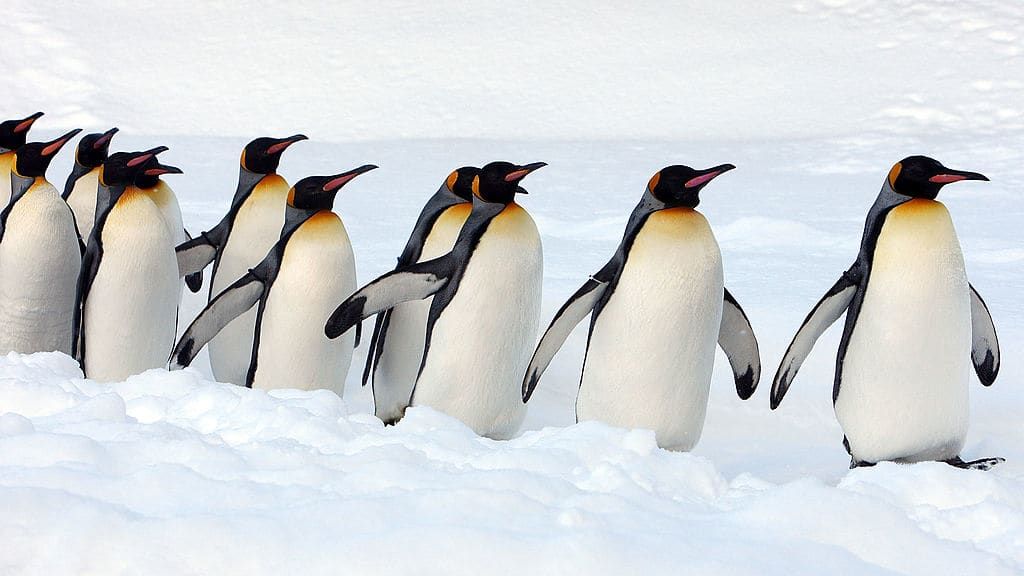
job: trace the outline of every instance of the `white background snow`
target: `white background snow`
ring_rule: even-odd
[[[659,451],[650,432],[571,423],[586,330],[578,329],[541,381],[521,437],[504,443],[477,438],[460,423],[428,409],[413,409],[399,426],[385,429],[372,415],[370,392],[357,386],[365,349],[358,350],[345,394],[254,391],[211,382],[204,355],[193,370],[168,374],[158,369],[111,386],[83,380],[73,360],[56,354],[0,357],[0,573],[7,574],[679,574],[1012,574],[1024,572],[1024,388],[1021,384],[1024,188],[1024,4],[1010,1],[851,1],[627,3],[371,2],[317,3],[38,2],[6,0],[0,25],[0,115],[8,119],[44,109],[35,136],[50,137],[62,129],[120,127],[115,149],[170,145],[164,160],[186,170],[170,180],[193,232],[213,226],[230,204],[241,147],[254,136],[310,135],[285,154],[280,171],[290,181],[373,162],[382,168],[347,186],[335,204],[353,239],[361,282],[390,269],[423,202],[453,167],[498,159],[551,164],[524,182],[531,194],[521,202],[537,220],[546,248],[543,322],[615,249],[627,216],[653,171],[676,162],[702,167],[729,161],[740,167],[705,189],[702,206],[722,245],[728,286],[745,308],[759,337],[764,368],[760,390],[747,403],[736,399],[725,358],[719,354],[704,437],[691,455]],[[916,152],[989,176],[993,182],[957,184],[942,193],[960,233],[971,280],[988,302],[1001,338],[1004,368],[992,389],[971,384],[972,421],[964,459],[1003,455],[1008,461],[987,474],[936,464],[849,470],[830,402],[837,328],[820,341],[779,410],[769,411],[767,391],[779,358],[805,314],[855,256],[865,214],[892,162]],[[71,162],[64,151],[49,172],[61,186]],[[203,296],[185,302],[185,320],[200,310]]]

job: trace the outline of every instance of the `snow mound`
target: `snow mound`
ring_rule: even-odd
[[[880,466],[849,472],[836,487],[811,478],[775,485],[748,474],[726,479],[706,458],[657,449],[652,432],[619,430],[595,423],[532,431],[505,443],[479,438],[459,422],[427,408],[413,408],[398,426],[387,428],[369,414],[349,414],[345,403],[331,392],[257,391],[206,381],[198,372],[154,370],[110,386],[84,380],[71,358],[58,354],[0,357],[0,493],[0,568],[34,574],[75,573],[177,574],[208,573],[622,574],[627,573],[759,574],[907,574],[1011,574],[1024,570],[1024,483],[992,473],[958,470],[938,464]]]

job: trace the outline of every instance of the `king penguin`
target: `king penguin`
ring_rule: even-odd
[[[152,159],[167,148],[161,147],[144,152],[112,154],[105,162],[99,177],[96,217],[85,256],[79,281],[79,311],[75,327],[76,356],[86,377],[98,381],[119,381],[146,370],[165,366],[168,353],[174,344],[180,283],[172,236],[165,223],[160,209],[146,193],[133,186],[137,173],[144,169],[153,176],[181,171],[175,167],[151,164]]]
[[[372,371],[375,415],[386,424],[393,424],[401,418],[410,399],[422,357],[426,326],[431,301],[429,297],[423,300],[401,303],[394,308],[378,314],[370,344],[363,376],[364,386]],[[439,257],[450,251],[472,208],[472,180],[480,173],[478,168],[462,167],[451,173],[422,209],[398,262],[398,268]]]
[[[286,138],[256,138],[243,149],[240,161],[238,184],[229,211],[215,227],[178,246],[177,251],[180,276],[185,276],[201,271],[212,262],[210,300],[260,262],[279,239],[284,221],[289,187],[286,181],[276,173],[283,152],[294,143],[308,139],[300,134]],[[250,364],[257,310],[250,310],[222,329],[210,344],[210,361],[213,374],[217,381],[245,385]]]
[[[94,223],[99,173],[103,163],[107,159],[110,142],[119,129],[113,128],[106,132],[86,135],[79,141],[76,151],[73,168],[65,184],[63,197],[73,211],[77,227],[83,241],[87,243]]]
[[[971,361],[982,384],[990,386],[998,374],[1000,358],[997,336],[986,304],[968,281],[961,249],[949,212],[936,198],[944,185],[965,180],[989,180],[981,174],[951,169],[928,157],[911,155],[893,166],[868,214],[857,259],[810,312],[791,343],[776,374],[771,394],[771,409],[777,408],[817,338],[845,312],[846,319],[836,362],[833,395],[834,410],[845,435],[844,444],[851,457],[851,467],[886,462],[944,461],[954,466],[987,469],[1003,460],[997,457],[965,462],[959,457],[968,430],[968,389]]]
[[[538,345],[522,384],[523,403],[528,401],[546,367],[576,325],[591,313],[587,346],[576,406],[577,420],[598,420],[620,427],[654,429],[658,445],[668,450],[689,451],[699,440],[704,424],[717,341],[730,360],[738,396],[747,400],[756,389],[760,373],[758,344],[745,313],[723,283],[723,268],[719,246],[705,217],[696,210],[704,186],[734,166],[729,163],[702,170],[676,164],[660,170],[652,178],[628,220],[624,236],[610,261],[577,290],[557,313]]]
[[[333,339],[357,325],[361,320],[404,302],[432,297],[427,323],[424,349],[409,405],[426,405],[459,419],[480,435],[496,439],[510,439],[518,430],[527,412],[521,400],[520,383],[538,326],[543,266],[541,242],[536,225],[528,213],[515,202],[515,194],[526,192],[517,184],[544,163],[518,165],[498,161],[484,166],[472,182],[473,207],[450,252],[438,258],[403,266],[371,282],[343,302],[329,318],[324,331]]]
[[[0,215],[0,355],[14,351],[22,353],[57,351],[70,355],[72,351],[72,328],[76,298],[76,281],[80,271],[82,256],[81,247],[72,212],[56,190],[45,178],[47,168],[56,154],[80,130],[74,130],[50,142],[25,144],[17,150],[12,177],[12,198]]]
[[[14,154],[18,148],[26,143],[27,135],[36,120],[42,116],[43,112],[38,112],[28,117],[18,120],[8,120],[0,123],[0,210],[9,203],[11,196],[11,176],[14,166]]]
[[[350,295],[356,286],[353,250],[344,225],[332,208],[337,193],[347,183],[359,175],[377,168],[371,164],[341,174],[305,178],[297,182],[289,194],[286,218],[278,241],[260,263],[214,297],[181,337],[171,356],[171,368],[176,369],[189,365],[200,349],[235,318],[254,307],[257,311],[254,340],[245,384],[250,387],[264,389],[286,388],[327,389],[342,395],[353,352],[354,335],[333,342],[319,328],[337,301]]]

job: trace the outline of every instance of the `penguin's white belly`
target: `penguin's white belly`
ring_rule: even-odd
[[[354,258],[349,239],[341,220],[333,213],[323,212],[312,217],[293,234],[287,244],[279,273],[270,290],[262,318],[253,387],[264,389],[284,388],[315,389],[329,389],[342,396],[354,348],[354,330],[332,341],[324,334],[324,325],[335,307],[352,293],[356,286]]]
[[[962,254],[953,225],[945,206],[935,201],[914,200],[891,210],[878,237],[865,297],[847,346],[835,410],[855,458],[863,462],[941,460],[958,456],[968,429],[968,385],[970,377],[971,320],[969,288]]]
[[[513,203],[491,222],[472,255],[455,296],[435,323],[423,371],[416,384],[412,404],[430,406],[461,420],[478,434],[497,439],[511,438],[518,430],[525,416],[525,407],[521,395],[522,378],[529,362],[538,329],[543,263],[540,239],[532,217]]]
[[[73,316],[76,299],[77,280],[81,265],[81,254],[72,214],[53,186],[44,182],[33,185],[11,210],[0,247],[0,355],[13,351],[24,353],[55,351],[71,354]]]
[[[238,211],[212,282],[211,295],[215,296],[260,263],[278,240],[283,226],[287,187],[286,183],[281,194],[260,184]],[[222,329],[209,344],[209,356],[213,374],[218,381],[245,385],[251,356],[257,310],[253,308],[235,319]]]
[[[375,411],[376,416],[387,423],[400,419],[409,403],[422,358],[430,306],[433,298],[399,304],[392,310],[381,354],[374,373],[373,388]],[[419,261],[430,260],[450,252],[466,219],[471,211],[471,204],[465,203],[451,207],[439,216],[426,239]]]
[[[75,183],[69,196],[67,202],[73,211],[76,224],[83,241],[87,243],[95,221],[95,211],[97,198],[98,180],[99,169],[94,169],[79,178]]]
[[[108,216],[102,232],[103,256],[84,307],[85,352],[84,367],[88,378],[101,381],[118,381],[149,369],[165,366],[174,343],[179,283],[174,245],[156,205],[139,191],[129,188]]]
[[[625,428],[654,429],[659,446],[673,450],[689,450],[698,442],[703,428],[723,305],[723,272],[719,247],[704,216],[690,209],[671,209],[653,213],[635,238],[616,288],[595,322],[589,341],[577,404],[577,420],[597,420]]]
[[[0,211],[9,204],[12,192],[11,187],[11,173],[15,157],[13,152],[0,153]]]

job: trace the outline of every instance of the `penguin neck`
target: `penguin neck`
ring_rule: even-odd
[[[39,181],[45,182],[45,178],[41,176],[39,177],[25,177],[12,170],[11,175],[11,198],[9,204],[12,205],[22,198],[29,189]]]
[[[121,184],[110,186],[100,183],[97,189],[97,200],[94,225],[96,228],[100,228],[102,223],[127,189],[127,185]]]
[[[471,251],[485,232],[491,221],[503,212],[508,207],[514,205],[514,201],[507,204],[489,202],[482,200],[478,197],[474,197],[471,212],[460,232],[455,244],[456,248],[464,247]]]
[[[14,152],[12,149],[1,146],[0,147],[0,157],[3,157],[13,153]]]
[[[882,226],[889,211],[899,205],[913,198],[897,193],[892,187],[887,178],[886,178],[873,205],[869,211],[865,221],[858,259],[862,263],[866,264],[870,262]]]
[[[281,233],[282,238],[290,235],[311,217],[320,212],[331,210],[323,208],[311,209],[301,209],[287,204],[285,214],[285,221]]]
[[[236,207],[240,206],[249,196],[255,188],[264,178],[273,174],[262,174],[249,171],[244,166],[240,166],[239,173],[238,183],[235,194],[233,198],[232,205]]]

